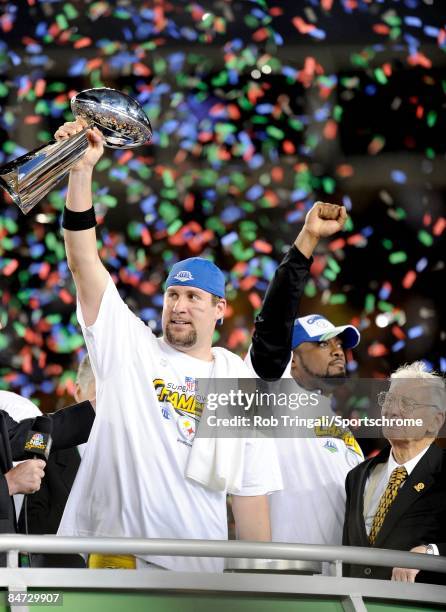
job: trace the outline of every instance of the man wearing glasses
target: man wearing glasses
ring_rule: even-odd
[[[383,415],[388,421],[384,423],[383,434],[390,444],[375,457],[364,462],[349,472],[346,481],[347,498],[343,540],[344,545],[373,547],[400,550],[437,555],[446,555],[446,451],[439,448],[434,442],[445,421],[446,405],[445,382],[440,376],[427,372],[423,362],[417,362],[399,368],[391,377],[390,391],[380,393],[377,398]],[[347,576],[388,579],[406,582],[422,582],[443,583],[446,578],[444,574],[429,574],[415,569],[356,566],[349,566],[347,570]],[[401,425],[401,419],[409,421]]]

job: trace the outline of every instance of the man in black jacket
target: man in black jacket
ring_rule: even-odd
[[[42,460],[32,459],[13,467],[12,461],[24,459],[24,448],[26,436],[34,423],[34,419],[27,419],[17,423],[5,412],[0,410],[0,533],[14,533],[16,529],[16,523],[15,512],[12,497],[15,493],[33,493],[39,490],[41,481],[44,475],[45,464]],[[52,415],[47,415],[52,419],[53,425],[52,435],[53,441],[52,449],[56,450],[70,447],[87,441],[95,414],[91,402],[83,402],[69,407]]]
[[[391,377],[390,391],[378,394],[378,402],[382,410],[382,416],[395,421],[384,424],[383,433],[390,444],[378,455],[351,470],[346,479],[347,498],[343,539],[343,545],[383,548],[446,556],[446,451],[435,445],[434,441],[445,421],[446,401],[445,383],[441,377],[426,371],[423,361],[400,367]],[[446,575],[421,572],[415,569],[360,566],[346,566],[345,571],[348,576],[397,580],[405,582],[420,582],[445,583]],[[422,422],[420,426],[396,423],[397,419],[416,419]]]
[[[51,454],[45,469],[45,476],[39,491],[28,498],[27,511],[28,534],[56,534],[58,530],[65,506],[76,476],[81,460],[81,453],[85,447],[74,447],[58,450]],[[77,403],[95,399],[95,379],[91,367],[88,355],[84,355],[78,369],[74,396]],[[85,567],[85,561],[81,555],[73,554],[32,554],[32,567]],[[25,518],[23,509],[19,518],[19,531],[25,534]]]
[[[342,229],[347,217],[345,208],[337,205],[317,202],[307,214],[304,226],[277,269],[266,293],[261,311],[256,319],[252,345],[246,361],[260,378],[270,382],[290,375],[293,380],[287,388],[303,394],[320,389],[327,395],[319,395],[318,405],[311,408],[311,418],[331,411],[329,396],[331,386],[326,386],[327,380],[345,377],[346,358],[343,350],[354,347],[359,341],[359,332],[351,325],[336,327],[319,314],[299,317],[299,302],[309,275],[313,252],[320,239],[330,237]],[[289,426],[289,433],[282,431],[287,437],[281,437],[276,444],[284,485],[283,490],[270,494],[272,538],[277,541],[332,545],[341,545],[345,502],[345,478],[349,470],[363,460],[362,452],[353,435],[346,429],[330,427],[309,431],[307,437],[292,437],[296,433]],[[278,387],[268,386],[268,391],[278,391]]]

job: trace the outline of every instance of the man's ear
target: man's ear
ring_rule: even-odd
[[[226,300],[223,298],[221,298],[216,305],[216,317],[218,322],[222,323],[223,321],[226,309]]]
[[[75,385],[74,397],[77,403],[78,403],[82,400],[80,400],[81,394],[81,390],[80,386],[78,382],[76,382]]]

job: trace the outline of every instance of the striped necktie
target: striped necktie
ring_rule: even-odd
[[[379,532],[383,524],[386,515],[397,494],[400,487],[407,477],[407,472],[405,466],[401,466],[394,469],[391,474],[389,481],[383,494],[380,499],[377,510],[374,516],[369,536],[370,545],[374,543]]]

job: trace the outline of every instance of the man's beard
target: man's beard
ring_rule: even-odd
[[[189,348],[195,345],[197,341],[197,335],[196,330],[192,328],[187,335],[177,335],[170,330],[170,326],[169,323],[166,327],[166,338],[168,342],[171,346],[182,348]]]
[[[299,353],[296,354],[299,360],[302,368],[308,376],[309,376],[317,383],[322,384],[323,387],[331,388],[344,383],[347,376],[346,370],[334,374],[330,374],[328,364],[325,374],[321,375],[313,371],[307,366]]]

